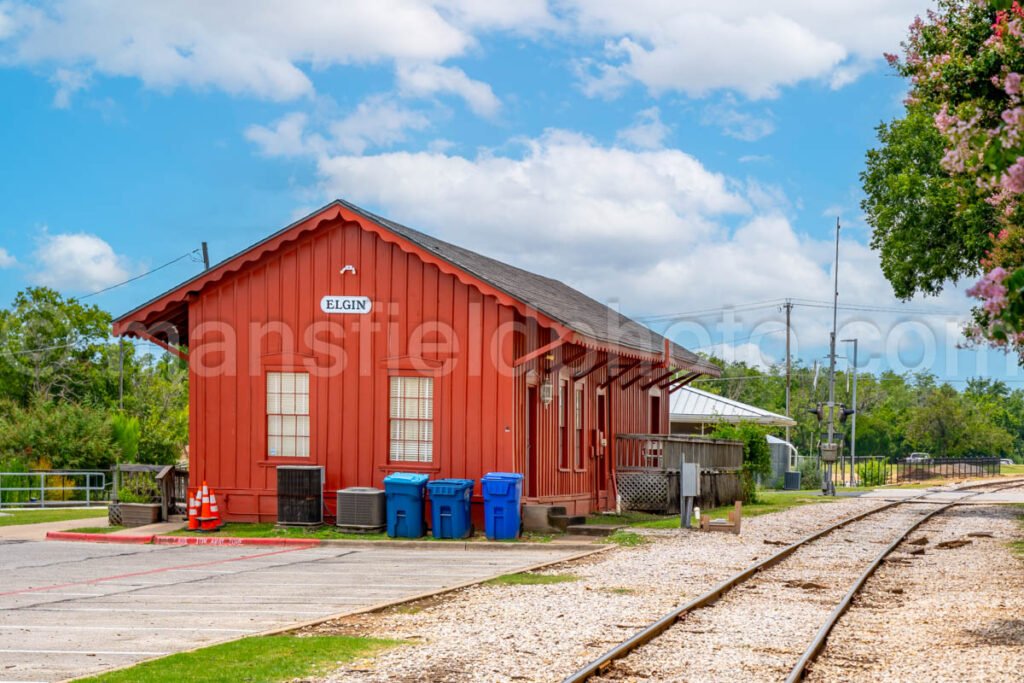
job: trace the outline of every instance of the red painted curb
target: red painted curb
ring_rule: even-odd
[[[153,543],[160,545],[193,545],[216,546],[317,546],[322,543],[321,539],[268,538],[250,538],[211,536],[158,536],[153,537]]]
[[[110,543],[137,544],[147,544],[152,543],[154,539],[154,535],[121,535],[93,533],[50,531],[46,535],[46,540],[89,542]]]

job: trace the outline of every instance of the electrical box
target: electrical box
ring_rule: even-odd
[[[839,443],[821,443],[821,461],[827,463],[833,463],[838,460],[839,448]]]
[[[700,493],[700,473],[697,463],[680,463],[680,493],[682,497],[699,497]]]

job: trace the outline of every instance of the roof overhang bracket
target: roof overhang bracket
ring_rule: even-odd
[[[678,370],[674,369],[666,373],[657,376],[657,378],[645,383],[641,386],[641,390],[648,390],[655,386],[660,384],[667,379],[678,373]]]
[[[638,360],[625,366],[620,366],[619,372],[614,375],[607,378],[604,382],[599,385],[599,388],[605,388],[611,385],[616,381],[641,364],[643,362]]]
[[[610,362],[610,358],[606,358],[594,364],[590,368],[575,374],[573,377],[574,381],[582,380],[595,372],[607,366]]]
[[[520,357],[514,361],[513,367],[519,367],[556,349],[569,342],[572,337],[572,333],[563,335],[549,343],[534,350]]]
[[[669,382],[662,387],[667,389],[667,392],[670,394],[682,388],[690,383],[702,374],[698,372],[692,372]]]

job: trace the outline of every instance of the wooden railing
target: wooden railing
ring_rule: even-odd
[[[743,442],[676,435],[644,434],[626,434],[616,437],[616,466],[618,471],[678,471],[680,462],[697,463],[702,471],[735,471],[741,469],[743,454]]]

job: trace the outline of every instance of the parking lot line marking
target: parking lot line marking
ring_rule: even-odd
[[[161,631],[184,632],[221,632],[244,633],[253,633],[258,632],[251,629],[223,628],[208,627],[163,627],[149,626],[141,627],[137,625],[113,626],[78,626],[56,625],[0,625],[0,630],[58,630],[62,631],[75,630],[92,631],[96,630],[113,631]]]
[[[116,656],[161,656],[169,654],[168,652],[146,651],[105,651],[83,650],[54,650],[32,649],[0,649],[0,654],[43,654],[66,655],[93,655]]]
[[[295,552],[309,549],[305,547],[292,547],[279,550],[218,560],[146,570],[68,583],[22,589],[12,591],[0,592],[0,597],[11,595],[46,591],[85,585],[90,585],[98,583],[154,574],[190,568],[196,568],[267,557],[287,553]]]
[[[20,609],[29,609],[35,612],[120,612],[145,613],[197,614],[197,610],[195,604],[191,607],[182,609],[168,609],[141,607],[137,606],[121,608],[113,607],[91,608],[65,607],[56,608],[48,606],[44,605]],[[323,610],[314,611],[276,610],[233,609],[219,610],[213,610],[204,607],[201,611],[202,615],[213,614],[233,614],[237,613],[282,615],[286,616],[291,614],[306,615],[322,614]]]

